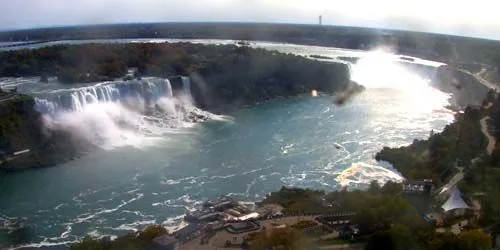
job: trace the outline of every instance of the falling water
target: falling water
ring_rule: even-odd
[[[154,78],[146,78],[142,80],[112,82],[108,82],[87,86],[81,88],[57,90],[51,93],[47,93],[35,98],[36,104],[36,109],[43,114],[55,114],[62,111],[82,111],[88,104],[115,102],[125,101],[127,99],[141,99],[147,102],[154,102],[161,98],[173,98],[173,93],[171,84],[168,79]],[[189,78],[183,77],[184,86],[183,86],[185,93],[189,94]]]
[[[35,97],[35,107],[42,115],[45,126],[50,130],[63,130],[70,131],[79,138],[108,149],[127,145],[141,147],[147,144],[153,144],[158,140],[165,139],[165,134],[177,128],[189,126],[200,119],[206,120],[216,116],[196,108],[191,103],[189,81],[189,77],[181,77],[182,83],[181,91],[175,96],[169,79],[151,77],[140,80],[107,82],[76,88],[55,90],[41,94]]]
[[[68,129],[105,148],[115,148],[109,151],[102,151],[40,171],[31,171],[10,175],[1,181],[0,223],[10,227],[15,218],[26,218],[19,221],[34,233],[22,246],[38,248],[63,247],[86,236],[122,235],[155,222],[174,229],[181,223],[184,213],[198,206],[204,200],[227,194],[248,201],[257,201],[284,185],[317,189],[336,190],[343,184],[352,188],[361,187],[373,180],[396,180],[402,178],[388,166],[381,166],[373,160],[373,155],[386,145],[394,147],[408,144],[414,139],[425,139],[431,130],[438,131],[453,120],[453,115],[445,109],[449,96],[432,88],[427,81],[440,64],[416,59],[404,67],[390,63],[395,59],[380,54],[368,55],[364,52],[340,50],[321,47],[260,43],[256,46],[285,53],[320,55],[335,57],[349,53],[362,58],[357,65],[352,65],[354,80],[367,87],[365,92],[359,94],[343,107],[338,107],[326,96],[292,98],[277,100],[233,113],[234,122],[206,123],[179,130],[183,133],[168,133],[173,128],[187,126],[193,122],[186,114],[193,112],[212,117],[175,95],[180,90],[163,79],[149,78],[144,81],[108,82],[74,88],[54,83],[40,84],[37,79],[6,79],[1,86],[19,86],[18,91],[36,96],[37,107],[44,115],[47,125],[57,129]],[[422,72],[408,68],[412,64],[423,64]],[[183,90],[189,90],[189,78],[183,78]],[[0,234],[0,244],[8,244],[3,241]],[[147,112],[152,106],[155,112]]]

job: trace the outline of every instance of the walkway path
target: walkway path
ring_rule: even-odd
[[[489,133],[487,126],[487,121],[490,117],[489,116],[485,116],[480,120],[481,128],[482,133],[488,138],[488,144],[486,150],[490,156],[495,147],[496,141],[496,139],[490,134]],[[456,167],[459,171],[442,187],[438,193],[441,193],[450,190],[454,187],[455,187],[458,182],[463,179],[464,175],[463,170],[463,168]]]
[[[491,155],[495,147],[496,141],[496,139],[489,133],[487,125],[487,120],[491,118],[489,116],[485,116],[480,120],[481,128],[482,133],[488,138],[488,144],[486,149],[489,155]]]
[[[463,169],[464,168],[457,168],[459,171],[443,186],[438,193],[441,193],[446,192],[456,186],[457,183],[462,180],[464,176]]]

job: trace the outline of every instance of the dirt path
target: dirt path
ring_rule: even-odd
[[[494,150],[496,142],[495,138],[489,133],[487,125],[487,120],[491,118],[489,116],[485,116],[480,120],[481,128],[482,133],[488,138],[488,144],[486,149],[489,155],[491,155],[493,150]]]

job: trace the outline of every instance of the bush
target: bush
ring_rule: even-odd
[[[114,240],[110,240],[109,238],[95,239],[88,236],[84,238],[81,242],[71,245],[72,250],[136,250],[149,249],[152,247],[154,238],[167,234],[168,232],[163,226],[159,225],[155,225],[147,227],[144,231],[135,234],[131,234],[120,237]]]
[[[291,226],[292,228],[297,229],[299,230],[308,228],[312,227],[317,226],[317,223],[314,222],[309,220],[302,220]]]
[[[59,81],[63,83],[88,82],[107,80],[124,77],[129,67],[138,68],[137,76],[151,76],[164,77],[176,75],[187,75],[194,76],[191,84],[193,97],[200,107],[208,109],[216,109],[223,105],[247,105],[277,97],[285,97],[309,92],[313,89],[329,93],[344,90],[350,82],[350,75],[348,66],[342,63],[322,62],[308,59],[304,57],[232,45],[205,45],[185,43],[175,44],[145,44],[103,44],[63,45],[27,51],[22,50],[0,53],[0,61],[5,62],[0,65],[0,76],[20,76],[45,74],[58,76]]]

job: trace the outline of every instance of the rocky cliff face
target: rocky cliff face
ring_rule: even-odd
[[[199,107],[209,111],[218,113],[239,108],[243,106],[249,106],[258,103],[276,98],[281,98],[294,96],[311,93],[313,89],[326,94],[336,94],[347,90],[353,85],[350,74],[350,69],[348,64],[338,63],[319,63],[306,59],[289,62],[283,62],[278,66],[259,69],[245,68],[235,72],[229,71],[221,73],[219,72],[203,72],[190,74],[190,90],[195,104]],[[258,74],[254,74],[253,71],[258,71]]]
[[[91,145],[85,145],[73,139],[71,135],[64,132],[54,132],[44,131],[42,117],[34,108],[34,99],[28,96],[17,94],[11,94],[1,93],[0,98],[0,170],[19,170],[28,168],[49,166],[64,161],[69,160],[77,156],[78,154],[92,149]]]
[[[488,87],[484,85],[472,75],[450,66],[442,66],[438,68],[434,83],[440,89],[445,92],[453,94],[451,100],[453,106],[464,107],[468,105],[481,105],[489,89]]]

